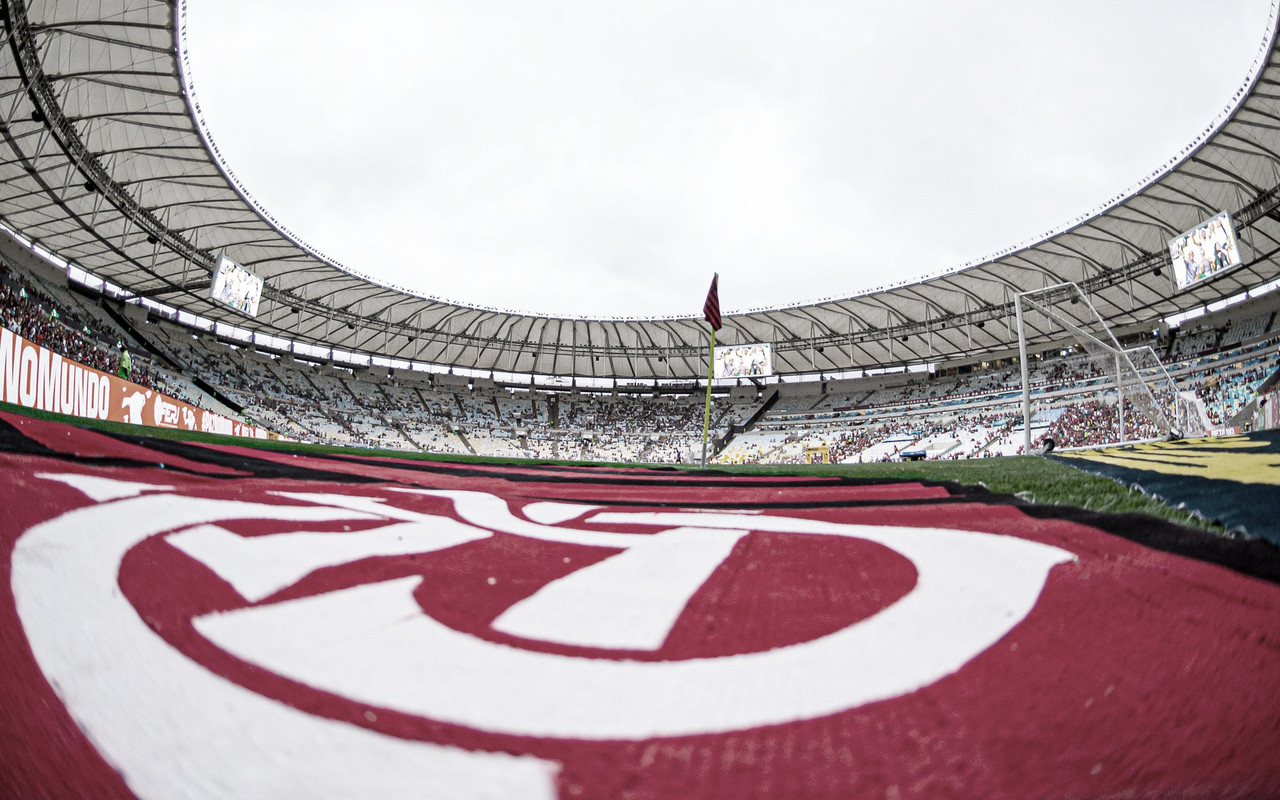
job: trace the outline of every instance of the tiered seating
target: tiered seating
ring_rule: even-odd
[[[871,462],[886,460],[908,448],[916,442],[918,437],[913,433],[903,431],[894,433],[876,442],[859,453],[862,461]]]
[[[1217,340],[1218,333],[1216,329],[1209,328],[1203,330],[1195,331],[1176,337],[1170,355],[1170,360],[1179,361],[1203,353],[1212,348]]]
[[[120,354],[114,335],[104,338],[90,327],[76,309],[57,302],[45,291],[49,286],[37,283],[22,275],[11,275],[0,278],[0,324],[26,339],[76,361],[104,372],[117,373]],[[139,384],[150,387],[154,384],[154,367],[144,350],[137,348],[130,353],[133,360],[133,372],[130,377]]]
[[[402,425],[411,443],[420,449],[428,452],[458,454],[464,454],[468,452],[462,441],[453,433],[438,423],[422,420],[405,420]]]
[[[1226,348],[1234,346],[1243,342],[1248,342],[1261,337],[1266,332],[1267,324],[1272,316],[1272,312],[1262,312],[1242,319],[1238,324],[1229,324],[1223,336],[1220,346]]]
[[[1198,369],[1188,373],[1184,380],[1205,404],[1208,415],[1216,425],[1225,426],[1246,405],[1255,397],[1259,386],[1266,378],[1280,368],[1280,353],[1273,342],[1235,359],[1220,357],[1214,365],[1203,365]]]
[[[683,461],[700,457],[703,414],[702,395],[613,394],[501,387],[488,380],[406,371],[391,377],[386,369],[316,364],[229,344],[160,319],[137,327],[147,338],[146,346],[180,368],[181,374],[136,352],[135,375],[176,397],[231,415],[234,411],[200,387],[207,384],[252,419],[293,438],[338,444],[519,457],[651,462]],[[809,448],[827,446],[833,461],[872,461],[921,454],[929,458],[967,458],[1018,453],[1023,447],[1020,370],[1007,362],[992,369],[956,371],[940,375],[906,374],[824,383],[791,383],[768,388],[781,395],[752,431],[738,431],[762,406],[755,386],[742,386],[714,399],[711,414],[713,437],[737,434],[717,460],[723,463],[757,462],[799,463]],[[1254,397],[1260,384],[1280,367],[1280,337],[1267,331],[1276,318],[1273,300],[1227,324],[1225,315],[1174,335],[1165,350],[1181,357],[1167,366],[1181,392],[1194,392],[1212,425],[1228,425]],[[1118,419],[1112,376],[1083,354],[1036,358],[1029,366],[1033,405],[1032,440],[1053,436],[1060,446],[1084,446],[1115,440]],[[0,321],[76,359],[114,372],[114,348],[93,331],[112,322],[73,294],[0,271]],[[1131,402],[1126,405],[1126,435],[1131,439],[1159,432]]]

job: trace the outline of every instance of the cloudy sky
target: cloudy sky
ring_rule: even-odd
[[[1077,0],[1068,4],[1011,0],[865,2],[861,0],[656,0],[627,4],[596,0],[272,0],[188,0],[188,41],[193,89],[226,162],[257,199],[300,238],[349,267],[432,296],[507,309],[594,316],[698,315],[712,273],[719,272],[725,311],[786,305],[862,290],[961,265],[1058,227],[1144,179],[1215,119],[1250,71],[1270,17],[1270,0]]]

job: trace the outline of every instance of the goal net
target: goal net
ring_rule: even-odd
[[[1083,356],[1071,362],[1075,371],[1057,375],[1064,385],[1055,387],[1053,380],[1043,381],[1038,388],[1046,395],[1069,384],[1091,384],[1116,406],[1115,430],[1107,433],[1119,442],[1196,432],[1201,427],[1190,401],[1180,394],[1175,383],[1153,349],[1148,346],[1126,349],[1122,347],[1080,287],[1070,282],[1014,295],[1022,378],[1022,397],[1024,424],[1024,452],[1031,453],[1031,399],[1034,381],[1030,373],[1027,353],[1028,339],[1069,339]]]
[[[1129,359],[1161,407],[1169,411],[1168,421],[1171,427],[1164,432],[1179,436],[1205,434],[1212,426],[1204,404],[1193,392],[1180,390],[1154,350],[1149,345],[1126,349]]]

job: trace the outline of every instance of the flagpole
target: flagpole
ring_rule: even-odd
[[[714,354],[716,329],[712,326],[711,331],[708,364],[708,376],[706,390],[704,412],[704,424],[702,440],[702,452],[701,465],[705,468],[707,461],[707,446],[708,440],[712,382],[714,373]]]
[[[701,466],[705,468],[707,460],[707,445],[709,433],[709,428],[712,382],[714,378],[714,360],[715,338],[716,332],[722,325],[718,291],[718,272],[713,277],[703,309],[704,318],[710,325],[711,329],[705,405],[704,410],[704,425],[703,429]]]

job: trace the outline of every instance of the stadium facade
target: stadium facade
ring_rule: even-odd
[[[390,286],[343,266],[303,242],[253,199],[224,161],[206,128],[184,52],[184,0],[100,0],[73,2],[4,0],[0,86],[0,223],[34,251],[66,266],[69,277],[175,310],[179,319],[245,334],[264,346],[348,359],[427,364],[475,375],[556,376],[615,381],[694,382],[705,376],[708,329],[701,317],[574,318],[464,305]],[[1250,75],[1199,136],[1137,186],[1030,244],[1015,246],[987,260],[903,284],[799,306],[728,313],[718,337],[720,344],[771,343],[774,373],[784,378],[929,364],[999,359],[1017,353],[1014,295],[1070,281],[1082,287],[1107,324],[1117,331],[1135,330],[1270,283],[1280,274],[1280,53],[1277,47],[1277,3],[1273,3]],[[1225,210],[1231,214],[1242,244],[1244,265],[1179,292],[1174,286],[1168,240]],[[223,254],[265,280],[258,316],[248,317],[209,298],[213,272]],[[1030,322],[1030,346],[1046,348],[1064,334]]]

